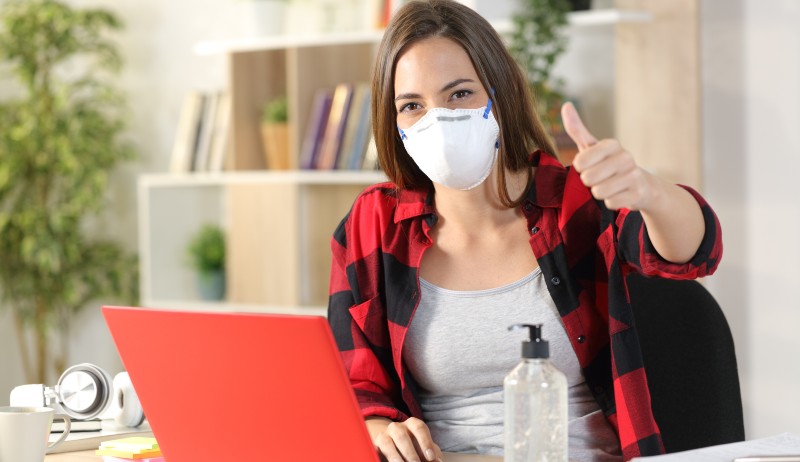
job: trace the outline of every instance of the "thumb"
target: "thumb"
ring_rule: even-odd
[[[567,102],[562,105],[561,113],[562,122],[567,133],[576,144],[579,150],[582,151],[597,143],[596,138],[587,130],[574,106],[571,102]]]

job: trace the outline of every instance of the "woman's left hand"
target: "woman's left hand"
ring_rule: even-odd
[[[581,181],[588,187],[595,198],[603,201],[608,208],[614,210],[625,208],[633,210],[643,210],[650,206],[659,184],[655,177],[637,165],[632,155],[622,147],[617,139],[605,139],[598,141],[586,128],[572,103],[567,102],[562,107],[561,113],[563,124],[567,133],[578,147],[578,152],[573,161],[572,166],[580,175]]]
[[[671,262],[680,264],[689,261],[696,253],[705,233],[704,216],[696,199],[686,189],[665,182],[638,166],[631,155],[614,139],[597,140],[585,127],[573,105],[568,102],[562,106],[562,118],[565,129],[578,146],[579,151],[571,164],[596,199],[602,200],[610,210],[628,209],[640,211],[654,247],[663,258]]]

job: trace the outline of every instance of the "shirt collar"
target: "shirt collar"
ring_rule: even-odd
[[[419,188],[399,189],[398,194],[398,203],[394,215],[394,222],[398,223],[403,220],[429,214],[435,213],[435,209],[433,205],[433,199],[434,191],[432,187],[428,188],[423,187]]]
[[[534,175],[534,184],[529,193],[528,200],[538,207],[556,208],[561,206],[564,193],[564,189],[567,182],[568,170],[556,157],[541,150],[537,150],[530,155],[530,162],[532,166],[536,168]]]
[[[539,207],[560,207],[561,205],[569,169],[563,166],[557,158],[541,150],[537,150],[529,156],[531,166],[536,167],[534,175],[534,186],[530,191],[527,200]],[[403,220],[429,214],[436,213],[433,204],[434,191],[432,187],[428,188],[419,188],[399,189],[398,194],[398,203],[394,215],[394,222],[398,223]]]

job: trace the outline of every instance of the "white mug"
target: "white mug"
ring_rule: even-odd
[[[0,407],[0,462],[43,462],[45,453],[54,448],[68,436],[71,425],[70,419],[67,415],[56,414],[52,408],[46,407]],[[51,426],[54,419],[60,419],[65,421],[65,430],[58,440],[48,445],[49,436],[51,431]]]

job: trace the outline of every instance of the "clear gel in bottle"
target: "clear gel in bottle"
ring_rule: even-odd
[[[549,361],[549,343],[541,338],[541,325],[517,324],[508,329],[530,328],[530,340],[522,343],[522,360],[504,379],[505,420],[504,425],[505,439],[504,462],[568,462],[568,419],[567,381],[565,375]]]

